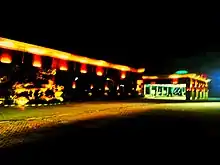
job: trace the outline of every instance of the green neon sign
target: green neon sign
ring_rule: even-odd
[[[188,71],[186,70],[180,70],[175,72],[177,74],[188,74]]]

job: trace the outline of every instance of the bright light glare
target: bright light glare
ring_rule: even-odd
[[[82,63],[98,66],[106,67],[107,68],[111,68],[123,71],[129,71],[139,73],[143,73],[144,69],[144,68],[139,69],[135,69],[127,66],[110,63],[102,60],[98,60],[81,56],[65,52],[52,49],[39,46],[31,44],[21,42],[0,37],[0,47],[2,48],[19,51],[26,52],[33,54],[37,54],[54,58],[72,61]]]

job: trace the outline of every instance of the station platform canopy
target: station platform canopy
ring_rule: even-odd
[[[66,52],[61,51],[44,47],[26,43],[13,40],[5,38],[0,37],[0,48],[1,48],[18,51],[25,52],[32,54],[36,54],[42,56],[46,56],[59,59],[64,60],[82,63],[91,65],[104,67],[106,68],[110,68],[122,71],[131,72],[142,73],[146,70],[144,68],[136,69],[128,66],[117,64],[115,64],[101,60],[98,60],[90,58],[77,55]]]
[[[203,74],[189,73],[187,73],[189,72],[185,70],[181,70],[179,71],[178,71],[173,74],[168,75],[164,75],[148,76],[142,76],[142,79],[146,80],[149,79],[153,79],[151,80],[158,79],[173,79],[186,78],[190,78],[196,80],[202,81],[203,82],[207,82],[207,83],[211,81],[211,79],[209,79],[208,80],[207,75]]]

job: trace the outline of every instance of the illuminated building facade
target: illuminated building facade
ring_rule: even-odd
[[[186,71],[177,71],[175,74],[159,76],[144,76],[142,77],[144,81],[144,97],[150,99],[155,99],[176,100],[201,100],[208,99],[208,84],[210,81],[210,79],[207,79],[207,76],[203,74],[201,75],[194,74],[190,74]]]
[[[31,100],[36,101],[36,97],[47,101],[55,99],[60,101],[65,100],[100,98],[128,97],[137,95],[141,92],[137,88],[138,79],[141,79],[142,73],[146,70],[143,68],[137,69],[122,65],[110,63],[102,60],[97,60],[65,52],[16,41],[0,37],[0,65],[1,69],[0,74],[0,90],[6,90],[4,96],[0,96],[0,98],[7,96],[7,100],[13,99],[16,104],[25,104]],[[26,96],[20,96],[20,93],[22,93],[26,92]]]

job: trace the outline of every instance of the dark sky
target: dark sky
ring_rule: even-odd
[[[135,67],[145,67],[148,73],[169,73],[181,69],[200,71],[209,60],[209,65],[217,60],[218,54],[209,52],[220,52],[220,15],[210,10],[182,10],[176,9],[175,11],[167,9],[159,10],[153,10],[147,9],[131,10],[127,9],[126,11],[115,12],[115,10],[107,12],[97,12],[96,14],[86,13],[68,13],[62,14],[58,11],[55,15],[51,13],[38,15],[31,19],[23,19],[11,21],[0,28],[0,35],[9,38],[62,50],[86,56],[105,60],[117,63],[129,65]]]

